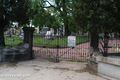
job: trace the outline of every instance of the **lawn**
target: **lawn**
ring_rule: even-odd
[[[68,38],[69,37],[65,36],[61,38],[54,38],[54,40],[45,40],[45,38],[41,36],[37,35],[34,35],[33,38],[33,45],[37,45],[46,46],[58,46],[56,45],[63,46],[67,46],[68,44]],[[18,37],[16,33],[15,35],[13,35],[10,37],[6,37],[6,35],[4,35],[5,39],[5,42],[6,46],[14,46],[18,44],[19,43],[23,42],[23,41],[19,39],[19,35]],[[79,43],[86,41],[90,40],[89,39],[88,37],[84,37],[83,35],[79,36],[76,36],[76,44]],[[14,41],[9,41],[9,39],[14,39]]]
[[[15,35],[13,35],[10,37],[6,37],[6,35],[4,35],[5,41],[5,45],[8,46],[14,46],[18,44],[18,43],[22,43],[23,41],[24,40],[20,40],[19,37],[19,35],[18,37],[16,33]],[[14,41],[9,41],[10,39],[14,39]]]
[[[68,44],[68,38],[69,37],[65,36],[61,38],[54,38],[54,40],[45,40],[45,38],[41,36],[37,35],[34,35],[33,38],[33,45],[40,45],[44,46],[42,45],[49,46],[58,46],[56,45],[63,46],[67,46]],[[80,36],[76,36],[76,44],[79,43],[86,41],[90,40],[89,39],[88,37]]]

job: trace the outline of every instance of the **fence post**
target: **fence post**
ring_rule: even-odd
[[[107,57],[108,49],[108,38],[107,33],[105,33],[104,38],[104,51],[103,56],[106,57]]]
[[[29,53],[30,51],[29,59],[33,59],[34,58],[33,53],[32,46],[33,48],[33,33],[35,29],[32,27],[23,27],[24,35],[24,43],[28,43],[29,45]]]

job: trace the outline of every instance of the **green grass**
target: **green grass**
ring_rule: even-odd
[[[70,59],[72,60],[68,60],[66,61],[77,62],[88,62],[86,61],[80,60],[76,60]]]
[[[37,35],[35,36],[33,36],[33,45],[42,45],[51,46],[55,46],[59,45],[60,46],[67,46],[68,44],[68,38],[69,37],[65,36],[61,38],[54,38],[54,40],[45,40],[45,38],[41,36]],[[87,38],[89,37],[80,36],[76,36],[76,44],[82,42],[90,40]]]
[[[80,55],[79,57],[84,57],[84,55]]]
[[[6,37],[6,35],[4,35],[5,39],[5,45],[8,46],[14,46],[18,44],[23,42],[23,41],[19,39],[19,35],[18,37],[16,33],[15,35],[13,35],[10,37]],[[13,42],[8,40],[10,39],[14,39],[14,41]]]
[[[45,38],[41,36],[37,35],[33,36],[33,45],[40,45],[44,46],[42,45],[47,46],[58,46],[56,45],[63,46],[67,46],[68,44],[68,38],[69,37],[65,36],[61,38],[54,38],[54,40],[45,40]],[[23,42],[23,41],[19,39],[19,35],[18,37],[16,33],[15,35],[13,35],[10,37],[6,37],[6,35],[4,35],[5,39],[5,45],[8,46],[14,46],[18,44],[19,43]],[[76,44],[82,42],[87,41],[90,39],[88,37],[80,36],[76,36]],[[9,41],[9,39],[15,39],[15,41],[11,42],[13,41]]]
[[[48,58],[46,59],[52,62],[56,62],[57,61],[53,58]]]

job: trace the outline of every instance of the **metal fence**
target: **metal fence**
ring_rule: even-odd
[[[100,50],[103,54],[103,56],[120,56],[120,37],[118,36],[114,37],[104,37],[99,39],[99,48]]]
[[[88,54],[89,40],[89,36],[80,35],[72,36],[64,36],[62,37],[58,36],[54,36],[54,39],[52,40],[46,40],[44,36],[40,36],[38,33],[38,35],[34,35],[33,38],[33,46],[34,54],[35,58],[40,58],[52,60],[57,61],[63,60],[74,61],[87,61],[88,59]],[[75,38],[75,45],[73,42],[73,45],[75,46],[70,45],[70,43],[72,44],[72,42],[70,42],[69,43],[70,39],[68,39],[73,37],[74,38],[73,41]]]

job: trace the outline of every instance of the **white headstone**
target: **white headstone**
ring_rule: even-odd
[[[37,33],[39,33],[39,25],[37,28]]]
[[[52,32],[50,31],[46,31],[48,32],[44,35],[48,36],[52,35]]]
[[[20,31],[19,39],[22,40],[24,39],[24,35],[23,26],[22,28],[21,26]]]

